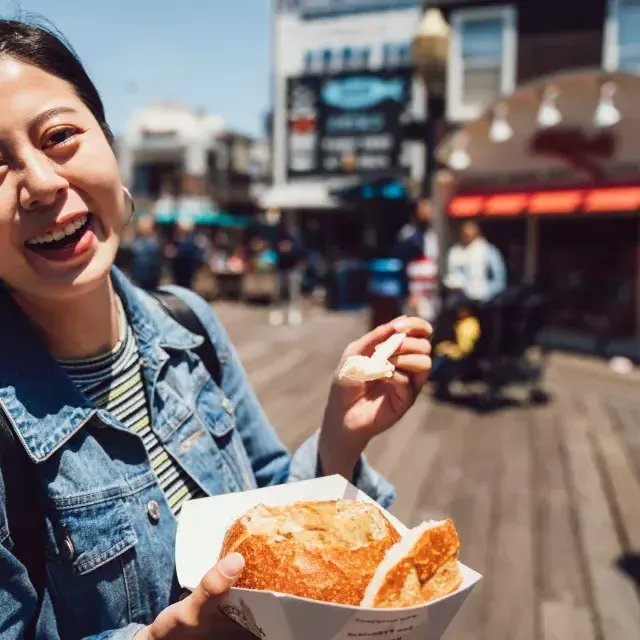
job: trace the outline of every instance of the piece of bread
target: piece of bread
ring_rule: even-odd
[[[418,605],[449,594],[457,590],[462,582],[462,578],[457,559],[460,545],[456,529],[451,519],[445,521],[424,523],[408,532],[402,539],[390,549],[376,571],[361,602],[361,606],[369,608],[398,608]]]
[[[352,500],[303,502],[273,507],[258,505],[234,523],[226,534],[220,557],[233,552],[240,552],[245,557],[245,568],[236,586],[244,588],[273,591],[333,603],[359,605],[375,571],[389,549],[400,539],[400,535],[376,505]]]
[[[362,355],[357,355],[349,356],[344,363],[338,374],[338,379],[361,383],[383,379],[392,377],[396,367],[388,361],[399,348],[406,337],[406,334],[396,333],[389,337],[387,340],[375,347],[374,354],[370,357]]]

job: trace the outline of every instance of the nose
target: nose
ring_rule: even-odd
[[[21,207],[26,210],[32,210],[53,205],[58,199],[69,187],[69,182],[60,174],[55,165],[46,155],[37,154],[26,163],[20,186],[19,198]]]

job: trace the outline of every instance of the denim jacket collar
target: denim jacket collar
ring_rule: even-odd
[[[0,290],[0,405],[16,429],[17,434],[31,459],[40,463],[48,458],[96,414],[96,409],[77,388],[49,352],[35,330],[6,290]],[[151,374],[151,380],[155,380],[158,371],[169,358],[168,351],[193,349],[202,343],[203,339],[187,330],[171,318],[144,293],[133,286],[115,266],[111,274],[112,280],[121,299],[136,338],[143,365]]]

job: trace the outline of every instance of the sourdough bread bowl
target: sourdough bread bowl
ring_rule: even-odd
[[[457,558],[460,546],[458,535],[453,521],[449,520],[425,522],[411,530],[386,553],[385,557],[378,567],[365,592],[361,606],[368,608],[403,608],[422,604],[450,594],[457,590],[463,582]]]
[[[246,567],[235,587],[273,591],[328,602],[357,606],[361,604],[366,590],[377,568],[383,560],[388,550],[400,541],[400,535],[377,506],[353,500],[301,502],[283,506],[258,505],[234,523],[225,536],[220,557],[237,551],[245,557]]]

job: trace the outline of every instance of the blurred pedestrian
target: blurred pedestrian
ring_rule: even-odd
[[[280,325],[286,321],[289,325],[296,326],[302,323],[301,301],[302,297],[302,282],[305,265],[305,254],[301,244],[289,230],[283,221],[277,231],[277,238],[275,243],[276,267],[279,283],[276,304],[277,308],[270,313],[270,322],[274,325]]]
[[[145,290],[154,290],[158,287],[161,274],[163,255],[162,248],[156,232],[155,221],[151,215],[144,215],[137,220],[136,229],[136,234],[130,245],[131,278],[139,287]]]
[[[194,279],[198,270],[203,263],[203,254],[202,249],[197,240],[193,223],[189,220],[179,220],[176,226],[172,242],[168,245],[166,254],[170,261],[173,281],[176,285],[189,289],[193,286]]]
[[[424,198],[417,203],[411,222],[404,226],[400,231],[393,251],[393,255],[403,261],[405,268],[405,292],[408,296],[408,304],[418,315],[431,323],[435,322],[440,306],[440,299],[438,291],[438,279],[439,241],[434,227],[435,215],[431,200]]]
[[[438,238],[434,227],[435,217],[431,199],[422,198],[417,204],[411,221],[401,228],[398,234],[395,247],[392,254],[407,264],[413,261],[425,258],[432,260],[437,264],[439,252]]]
[[[485,238],[479,223],[473,220],[468,220],[461,225],[459,237],[459,242],[450,249],[447,258],[447,271],[444,281],[445,286],[458,299],[464,299],[475,302],[484,303],[492,299],[504,291],[507,283],[505,262],[499,250]]]

